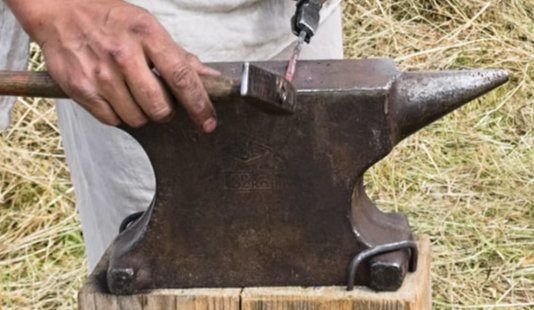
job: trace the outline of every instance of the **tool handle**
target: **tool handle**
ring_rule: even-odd
[[[311,39],[315,34],[319,26],[320,20],[320,11],[325,1],[323,0],[299,0],[296,6],[297,6],[295,14],[291,20],[292,31],[296,36],[300,36],[300,35],[303,30],[306,34],[305,41],[310,44]]]
[[[50,76],[48,72],[42,71],[38,72],[26,71],[0,71],[0,96],[19,96],[32,97],[55,98],[70,98]],[[216,77],[210,76],[202,76],[201,79],[208,94],[212,98],[226,97],[233,95],[239,95],[241,82],[240,79],[221,76]]]

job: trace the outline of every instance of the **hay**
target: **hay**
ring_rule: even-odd
[[[400,67],[407,70],[485,68],[506,68],[511,74],[510,83],[455,112],[401,143],[389,157],[370,171],[366,178],[368,191],[383,210],[397,210],[407,213],[416,233],[432,236],[433,259],[432,272],[434,306],[438,309],[495,309],[534,308],[534,166],[534,98],[534,2],[527,0],[489,1],[473,0],[344,0],[345,53],[347,58],[389,57],[395,59]],[[52,105],[48,101],[21,99],[13,113],[15,123],[0,137],[0,268],[4,309],[76,309],[75,295],[85,276],[83,245],[74,203],[73,192],[63,155]],[[38,53],[34,53],[31,66],[35,69],[42,66]]]
[[[467,1],[459,0],[439,1],[425,0],[385,1],[358,0],[344,2],[346,14],[344,19],[345,47],[346,56],[352,58],[389,57],[395,59],[400,67],[407,70],[486,68],[506,68],[512,77],[509,84],[453,113],[403,142],[388,158],[373,169],[368,176],[368,186],[379,205],[386,210],[397,210],[407,213],[416,233],[428,234],[432,237],[433,259],[432,271],[434,306],[441,309],[484,308],[515,308],[534,307],[534,210],[532,188],[534,181],[534,135],[533,80],[534,74],[534,3],[530,1]]]
[[[50,101],[40,100],[20,99],[12,114],[13,123],[9,130],[3,133],[0,142],[0,263],[3,309],[76,309],[75,296],[85,277],[84,248],[78,219],[74,206],[73,191],[65,161],[58,132],[54,108]],[[40,55],[34,45],[30,65],[30,69],[39,69],[42,65]]]

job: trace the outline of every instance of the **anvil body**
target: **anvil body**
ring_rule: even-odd
[[[151,124],[139,129],[122,127],[144,147],[153,166],[156,179],[156,194],[153,202],[144,215],[119,235],[112,245],[107,277],[109,290],[113,293],[128,294],[158,288],[347,285],[347,266],[362,251],[385,244],[410,240],[412,236],[405,214],[385,213],[376,208],[364,191],[363,176],[366,170],[388,154],[399,141],[442,116],[507,81],[507,72],[496,70],[441,72],[402,72],[389,60],[371,60],[309,61],[300,63],[294,81],[297,92],[297,109],[292,115],[269,115],[251,105],[221,99],[214,103],[218,114],[219,126],[213,134],[201,134],[195,130],[184,111],[179,111],[173,121],[167,124]],[[402,250],[367,259],[357,270],[356,282],[380,290],[391,290],[400,287],[407,269],[410,251]],[[225,75],[239,76],[242,64],[238,63],[210,64]],[[254,64],[282,75],[286,62],[265,62]]]

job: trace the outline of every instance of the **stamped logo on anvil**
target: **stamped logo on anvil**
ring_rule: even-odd
[[[256,162],[267,157],[271,157],[273,150],[268,146],[252,140],[248,140],[242,144],[235,144],[231,146],[232,157],[236,160],[245,164],[251,164]]]
[[[249,191],[269,191],[277,188],[276,181],[272,167],[273,156],[274,154],[273,149],[266,145],[252,140],[247,140],[243,143],[235,144],[231,146],[231,156],[236,162],[237,166],[235,170],[225,171],[223,178],[223,187],[225,190],[246,192]]]
[[[272,174],[253,173],[249,173],[242,171],[244,172],[229,172],[225,174],[224,179],[224,187],[226,190],[241,191],[269,191],[275,189],[276,185],[274,177]]]

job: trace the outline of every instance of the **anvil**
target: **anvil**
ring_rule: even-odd
[[[399,213],[385,213],[376,208],[364,191],[363,175],[371,166],[386,156],[400,141],[453,110],[506,82],[509,76],[502,70],[481,70],[426,72],[402,72],[389,59],[300,61],[293,83],[297,91],[297,105],[293,114],[271,115],[250,105],[220,98],[215,103],[220,125],[213,134],[198,133],[182,110],[171,123],[150,124],[138,129],[121,127],[141,144],[152,163],[156,179],[156,193],[152,203],[140,218],[132,222],[112,244],[107,276],[108,287],[111,293],[128,294],[159,288],[348,285],[366,285],[376,290],[394,290],[400,287],[411,261],[414,269],[414,247],[397,250],[396,245],[410,247],[412,236],[406,215]],[[229,76],[239,76],[241,63],[209,64]],[[283,75],[286,62],[260,62],[253,65]],[[361,264],[353,264],[359,255],[362,259]],[[372,256],[360,255],[378,250]]]

